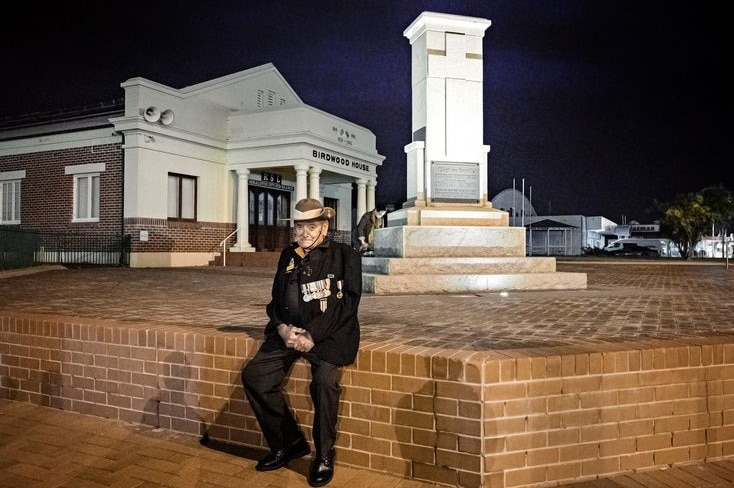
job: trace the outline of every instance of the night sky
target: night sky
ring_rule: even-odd
[[[305,103],[368,128],[376,134],[378,152],[387,158],[378,172],[377,205],[402,204],[406,194],[404,146],[411,142],[410,44],[402,33],[423,10],[485,18],[493,21],[484,37],[484,143],[489,145],[489,197],[525,180],[525,190],[539,214],[601,215],[619,223],[634,220],[648,224],[656,215],[650,211],[655,201],[670,201],[677,195],[720,183],[734,192],[734,178],[724,146],[725,84],[732,85],[724,69],[731,54],[724,48],[724,6],[710,2],[645,0],[359,1],[288,0],[226,1],[132,1],[119,3],[95,2],[83,6],[26,4],[13,6],[14,14],[4,12],[1,32],[3,59],[0,117],[98,104],[124,96],[120,84],[131,77],[143,77],[178,89],[272,62]]]

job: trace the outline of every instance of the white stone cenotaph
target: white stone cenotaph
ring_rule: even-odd
[[[555,257],[526,257],[525,228],[509,227],[509,213],[492,208],[488,194],[488,146],[483,143],[483,36],[491,22],[485,19],[424,11],[404,32],[412,47],[412,141],[404,148],[407,155],[407,200],[400,209],[387,214],[387,226],[374,231],[374,257],[363,257],[363,291],[374,294],[415,294],[557,289],[586,289],[586,274],[557,272]]]

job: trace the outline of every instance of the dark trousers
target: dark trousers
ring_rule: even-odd
[[[310,393],[314,408],[314,417],[312,433],[317,456],[323,457],[333,448],[336,440],[336,431],[340,393],[341,389],[338,376],[339,370],[338,366],[325,361],[312,353],[302,353],[295,350],[286,348],[276,341],[266,341],[257,353],[243,368],[242,375],[244,390],[262,431],[269,448],[273,451],[286,447],[303,436],[283,393],[283,384],[294,362],[302,356],[311,364],[311,374]]]

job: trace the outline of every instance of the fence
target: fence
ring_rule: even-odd
[[[7,269],[27,267],[34,264],[34,250],[37,249],[39,237],[37,233],[10,229],[0,229],[0,269]]]
[[[107,266],[129,266],[130,236],[111,235],[105,234],[80,234],[53,232],[1,229],[0,234],[0,269],[19,268],[39,264],[63,264]]]

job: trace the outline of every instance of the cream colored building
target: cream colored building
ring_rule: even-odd
[[[385,158],[377,153],[375,136],[370,130],[305,104],[273,65],[267,64],[181,89],[173,88],[141,77],[122,82],[125,104],[102,113],[86,113],[34,122],[25,121],[0,127],[0,181],[10,181],[19,190],[20,218],[0,224],[28,230],[49,229],[69,233],[123,233],[130,242],[129,265],[135,267],[205,265],[225,248],[238,252],[280,249],[290,241],[289,219],[293,205],[302,197],[318,198],[338,211],[332,226],[336,239],[348,240],[357,218],[375,206],[377,170]],[[37,198],[58,199],[59,214],[44,215],[30,210],[38,206]],[[51,170],[54,176],[46,179],[42,173]]]

